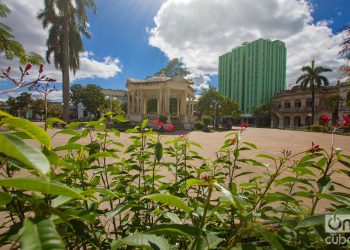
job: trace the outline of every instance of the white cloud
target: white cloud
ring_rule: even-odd
[[[4,0],[12,12],[7,18],[0,20],[12,28],[16,39],[22,43],[27,51],[31,51],[39,53],[46,59],[46,41],[48,34],[48,29],[43,29],[42,25],[39,19],[36,17],[39,10],[43,8],[43,0],[24,0],[18,1]],[[71,80],[86,78],[103,78],[105,79],[114,77],[122,71],[120,62],[118,59],[107,56],[104,60],[100,61],[93,59],[94,53],[91,51],[86,51],[80,54],[80,70],[77,71],[76,75],[71,74]],[[52,78],[56,79],[57,81],[61,81],[61,72],[55,68],[53,62],[50,64],[46,64],[44,68],[44,73]],[[0,70],[8,66],[13,66],[14,68],[18,68],[18,61],[14,60],[10,61],[6,60],[3,56],[0,56]]]
[[[199,71],[191,74],[186,77],[186,78],[194,82],[193,86],[195,90],[204,90],[209,88],[209,83],[208,83],[210,79],[208,75],[203,74],[203,73]]]
[[[320,22],[313,25],[312,6],[305,0],[266,0],[262,1],[250,0],[168,0],[161,7],[154,19],[156,25],[149,32],[149,44],[160,49],[170,58],[182,58],[184,62],[190,69],[207,74],[217,74],[218,66],[218,57],[246,41],[252,41],[259,38],[280,39],[286,43],[288,53],[287,68],[287,84],[293,84],[300,73],[300,68],[304,65],[309,64],[311,60],[315,59],[317,64],[337,70],[341,62],[337,57],[338,48],[342,34],[334,35],[326,22]],[[333,80],[337,77],[335,71],[328,76]]]

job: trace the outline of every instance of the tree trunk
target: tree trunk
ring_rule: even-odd
[[[312,92],[312,114],[311,121],[311,125],[314,125],[314,121],[315,109],[315,88],[314,81],[313,79],[311,83],[312,85],[311,84]]]
[[[47,97],[46,95],[44,100],[45,102],[45,113],[44,122],[45,122],[44,124],[44,128],[46,132],[47,130],[47,125],[48,111],[48,104]]]
[[[62,81],[63,101],[63,120],[68,123],[69,117],[69,102],[70,98],[69,89],[70,85],[69,74],[69,62],[70,64],[69,55],[69,44],[68,23],[68,19],[67,16],[64,20],[63,30],[64,40],[63,48],[64,50],[63,54],[62,75]]]

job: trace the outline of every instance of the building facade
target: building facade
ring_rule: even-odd
[[[181,76],[177,76],[172,78],[164,77],[152,77],[145,80],[128,79],[126,85],[128,89],[128,119],[139,123],[144,119],[149,119],[149,121],[160,118],[158,116],[166,116],[169,122],[175,123],[176,128],[182,127],[186,129],[191,129],[194,121],[194,95],[195,91],[192,87],[190,82]]]
[[[312,100],[312,95],[311,90],[303,90],[296,86],[290,90],[284,91],[274,96],[272,108],[273,113],[272,118],[272,127],[278,128],[299,127],[309,126],[311,124]],[[315,113],[314,124],[318,124],[323,125],[324,121],[320,117],[326,115],[331,119],[330,123],[334,125],[343,116],[350,116],[350,83],[340,83],[335,86],[323,87],[315,91]]]
[[[286,48],[284,42],[277,40],[273,41],[266,39],[259,39],[249,43],[247,42],[227,53],[219,57],[219,90],[221,94],[235,100],[239,103],[240,107],[244,114],[251,114],[254,107],[258,107],[262,102],[270,102],[273,96],[279,92],[285,90],[286,86]]]

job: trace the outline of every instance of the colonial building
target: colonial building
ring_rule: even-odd
[[[176,124],[186,129],[191,129],[194,121],[193,112],[194,114],[194,95],[195,91],[192,87],[190,82],[181,76],[177,76],[172,78],[164,77],[157,77],[159,76],[146,79],[147,80],[128,79],[126,85],[128,89],[128,119],[132,121],[141,122],[142,120],[147,118],[151,120],[157,118],[161,115],[167,117],[168,121]]]
[[[312,100],[312,94],[311,90],[304,90],[299,88],[299,86],[295,86],[293,89],[281,92],[273,97],[273,103],[272,127],[299,127],[308,126],[311,124]],[[315,90],[315,113],[314,124],[324,124],[320,116],[327,115],[331,119],[331,123],[335,124],[342,115],[350,115],[350,110],[349,106],[350,102],[350,83],[340,83],[334,86],[323,87]]]

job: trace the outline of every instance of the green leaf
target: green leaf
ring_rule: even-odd
[[[158,162],[160,161],[163,155],[163,147],[161,143],[159,142],[155,144],[155,150],[154,154],[157,161]]]
[[[209,184],[203,180],[199,179],[189,179],[187,180],[186,181],[186,188],[188,188],[192,186],[206,186]]]
[[[12,199],[11,195],[7,194],[9,193],[3,192],[1,190],[0,195],[0,206],[4,206],[8,204]]]
[[[157,225],[150,229],[145,232],[145,233],[156,234],[160,234],[170,236],[179,236],[194,237],[198,237],[205,236],[205,233],[200,229],[191,225],[183,224],[160,224],[162,225]]]
[[[278,237],[277,235],[269,231],[263,226],[259,224],[255,224],[254,230],[255,229],[264,239],[264,240],[268,241],[271,245],[272,249],[280,250],[284,250],[284,248],[280,242],[277,237]]]
[[[150,234],[137,234],[139,235],[134,235],[126,237],[120,240],[116,240],[112,242],[112,250],[118,249],[122,247],[129,246],[134,246],[141,247],[152,250],[170,250],[170,246],[168,242],[165,238]]]
[[[86,198],[80,194],[80,190],[73,189],[61,183],[57,182],[53,182],[46,180],[42,179],[24,178],[6,178],[4,179],[0,179],[0,186],[4,186],[14,188],[20,190],[30,191],[34,191],[54,195],[60,195],[68,197],[84,199]]]
[[[51,140],[49,136],[45,131],[44,129],[37,125],[25,119],[17,118],[3,118],[2,121],[3,122],[20,130],[27,134],[32,138],[35,139],[48,148],[52,147],[51,146]]]
[[[257,157],[264,158],[274,160],[272,161],[276,161],[276,160],[273,156],[266,154],[259,154],[255,156]]]
[[[49,162],[45,156],[36,148],[28,145],[23,141],[17,137],[11,134],[7,133],[0,133],[0,152],[7,156],[17,160],[23,163],[27,166],[36,170],[41,174],[47,174],[50,170],[50,166]]]
[[[298,222],[297,228],[308,227],[312,227],[317,225],[321,225],[324,224],[325,220],[325,215],[318,215],[314,216],[308,217],[303,220]]]
[[[235,195],[234,195],[222,185],[218,183],[216,183],[213,185],[225,196],[223,196],[225,200],[229,202],[230,204],[241,212],[243,212],[244,208],[244,202],[239,196]]]
[[[257,149],[257,146],[255,144],[247,142],[243,142],[243,144],[245,144],[254,149]]]
[[[23,226],[23,230],[21,238],[21,245],[22,245],[21,249],[26,250],[55,250],[66,249],[57,231],[53,222],[49,219],[33,220],[26,218]]]
[[[148,199],[160,202],[161,203],[173,206],[177,208],[181,209],[186,212],[190,212],[192,211],[190,207],[189,207],[179,198],[175,196],[168,194],[151,194],[153,195],[149,195],[142,198],[144,199]]]
[[[112,119],[118,122],[119,122],[123,123],[128,121],[124,116],[118,115],[120,116],[116,116],[112,117]]]
[[[167,212],[164,214],[164,218],[165,217],[171,220],[171,222],[175,223],[176,224],[182,224],[181,220],[180,219],[177,214],[169,212]]]
[[[65,134],[70,135],[77,136],[81,137],[81,133],[76,130],[70,129],[62,129],[64,130],[59,130],[57,133],[61,134]]]
[[[53,125],[54,123],[67,124],[66,122],[58,118],[54,117],[49,117],[51,118],[47,118],[46,123],[48,127],[48,128],[53,129]]]
[[[345,161],[343,160],[339,160],[339,162],[343,164],[345,166],[349,168],[350,168],[350,162]]]
[[[148,123],[148,119],[144,119],[146,120],[143,120],[141,127],[141,128],[145,128],[146,127]]]
[[[125,205],[127,204],[119,204],[115,206],[115,208],[111,211],[105,214],[107,220],[111,219],[132,206],[131,204]]]

